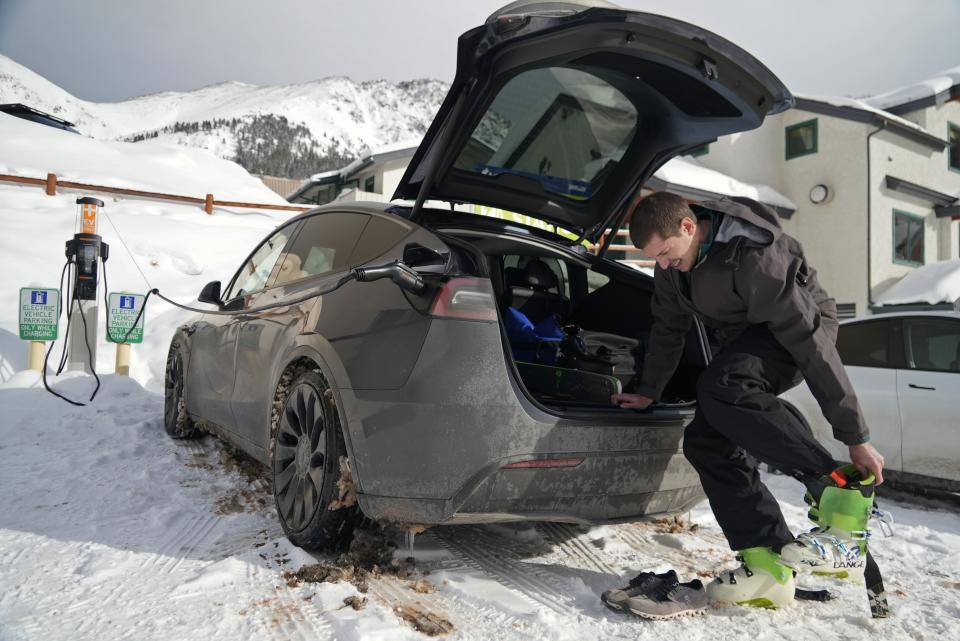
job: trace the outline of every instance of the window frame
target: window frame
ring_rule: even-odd
[[[795,158],[818,153],[819,147],[819,135],[818,118],[814,118],[809,120],[794,124],[786,127],[784,135],[785,149],[785,160],[789,160]],[[794,130],[809,126],[813,126],[813,149],[791,154],[789,146],[790,134]]]
[[[946,151],[948,171],[949,170],[953,172],[960,173],[960,125],[948,120],[947,125],[947,140],[949,143],[952,132],[956,132],[956,142],[952,144],[948,144]],[[951,152],[954,145],[957,148],[958,164],[954,165],[951,158]]]
[[[911,343],[911,324],[915,322],[938,322],[955,326],[959,334],[960,332],[960,321],[955,320],[950,318],[933,315],[934,316],[909,316],[902,319],[903,327],[901,334],[901,338],[903,354],[903,369],[910,371],[938,373],[939,374],[959,374],[957,372],[950,370],[923,368],[917,367],[912,364],[913,349]]]
[[[925,265],[925,216],[894,208],[892,211],[892,237],[891,241],[892,251],[892,257],[894,264],[915,267]],[[898,216],[902,216],[919,223],[920,231],[920,250],[922,261],[918,262],[903,258],[897,257],[897,239],[896,232]]]

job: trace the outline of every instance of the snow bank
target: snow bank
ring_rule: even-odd
[[[110,291],[145,292],[154,287],[173,299],[191,305],[206,282],[220,279],[225,285],[247,255],[267,233],[296,212],[218,208],[208,217],[199,206],[130,198],[111,198],[105,194],[92,194],[105,202],[98,231],[111,248],[106,271]],[[285,202],[240,167],[202,151],[165,148],[154,145],[103,142],[0,114],[0,173],[43,176],[50,170],[65,179],[184,194],[213,192],[220,198],[269,203]],[[78,191],[49,196],[37,187],[0,183],[0,253],[4,258],[0,304],[0,382],[26,367],[27,343],[18,339],[18,289],[27,286],[58,287],[64,260],[64,243],[75,234]],[[131,349],[131,377],[151,389],[160,389],[167,350],[174,328],[192,315],[153,298],[147,303],[145,340]],[[104,314],[101,310],[97,371],[108,374],[114,370],[114,345],[104,342]],[[61,318],[59,336],[63,338],[67,322]],[[62,340],[50,360],[57,363]],[[104,279],[98,297],[102,307]]]
[[[203,198],[209,192],[218,199],[267,204],[288,204],[286,201],[236,164],[217,157],[203,150],[169,146],[150,141],[138,143],[104,142],[0,113],[0,140],[4,141],[0,160],[0,173],[42,178],[52,172],[61,180]]]
[[[678,185],[712,192],[728,196],[740,196],[750,198],[774,206],[796,210],[797,206],[792,201],[769,186],[745,183],[723,173],[702,166],[690,157],[676,157],[669,161],[655,173],[655,177],[673,185]]]
[[[890,305],[920,303],[934,304],[943,303],[952,303],[960,298],[960,259],[940,262],[916,268],[884,292],[876,297],[876,303],[882,305]]]

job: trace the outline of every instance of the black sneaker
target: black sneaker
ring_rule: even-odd
[[[623,603],[623,607],[630,612],[642,618],[656,620],[670,619],[690,615],[700,614],[706,611],[709,603],[706,591],[700,580],[695,579],[687,583],[680,583],[676,581],[663,581],[647,592],[630,597]]]
[[[626,587],[607,590],[601,594],[601,601],[610,608],[619,611],[624,610],[624,603],[630,598],[652,590],[662,582],[667,582],[673,584],[677,583],[678,579],[674,569],[658,575],[652,572],[642,572],[631,580]]]

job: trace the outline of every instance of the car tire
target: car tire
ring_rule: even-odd
[[[201,431],[187,413],[184,398],[185,368],[185,351],[180,341],[176,337],[172,342],[168,355],[165,371],[164,396],[164,426],[168,435],[176,439],[192,439],[203,435]]]
[[[354,526],[361,516],[354,496],[343,501],[341,477],[345,475],[347,483],[352,484],[347,465],[347,457],[340,419],[331,387],[321,373],[315,370],[301,368],[285,374],[278,387],[271,426],[270,463],[277,513],[286,536],[294,545],[309,550],[339,551],[347,548],[351,540]]]

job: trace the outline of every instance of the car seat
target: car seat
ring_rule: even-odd
[[[536,325],[553,313],[565,319],[569,304],[560,291],[557,276],[544,262],[538,259],[532,259],[521,268],[509,268],[504,269],[505,283],[505,307],[514,307],[520,311]]]

